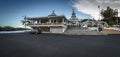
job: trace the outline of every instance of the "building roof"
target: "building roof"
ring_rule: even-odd
[[[63,15],[59,15],[59,16],[54,13],[56,12],[52,11],[53,12],[49,15],[44,17],[27,17],[27,20],[36,20],[45,19],[43,20],[50,19],[62,19],[69,20]]]
[[[34,20],[47,19],[66,19],[67,21],[67,18],[63,15],[59,16],[52,16],[40,17],[29,17],[26,19],[30,20]]]
[[[53,16],[57,16],[53,10],[52,12],[49,16],[48,14],[49,18],[51,16],[52,17]]]

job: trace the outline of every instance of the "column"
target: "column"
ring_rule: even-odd
[[[57,25],[58,24],[58,20],[56,20]]]
[[[49,25],[51,25],[51,21],[53,20],[49,19]]]
[[[62,24],[65,24],[65,20],[63,18],[62,20]]]
[[[40,25],[41,24],[41,20],[39,20]]]
[[[52,24],[54,25],[54,20],[52,20]]]
[[[49,23],[51,23],[51,19],[49,19]]]
[[[34,20],[32,20],[32,24],[34,24]]]
[[[64,19],[62,19],[62,22],[64,22]]]
[[[37,25],[39,22],[39,20],[37,20]]]

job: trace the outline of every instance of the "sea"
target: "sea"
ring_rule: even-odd
[[[25,31],[25,30],[21,30],[17,31],[0,31],[0,34],[4,34],[11,33],[24,33]],[[27,31],[25,32],[30,32],[32,30],[26,30]]]

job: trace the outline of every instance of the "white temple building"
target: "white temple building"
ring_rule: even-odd
[[[31,22],[29,23],[31,24],[26,24],[29,26],[34,29],[36,28],[41,29],[41,32],[45,32],[54,33],[61,33],[65,32],[68,26],[80,26],[80,22],[78,18],[76,16],[76,12],[75,14],[74,10],[73,8],[71,18],[69,20],[63,15],[56,15],[54,11],[51,11],[53,12],[49,15],[44,17],[27,17],[27,21]]]
[[[41,32],[45,32],[54,33],[62,33],[67,29],[68,25],[67,25],[68,23],[68,19],[63,15],[59,15],[59,16],[55,14],[54,10],[51,14],[45,17],[28,17],[27,20],[30,21],[30,24],[27,25],[34,29],[34,28],[38,28],[41,29]]]

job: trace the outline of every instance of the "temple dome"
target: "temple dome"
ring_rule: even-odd
[[[53,10],[52,13],[49,15],[47,16],[57,16]]]

